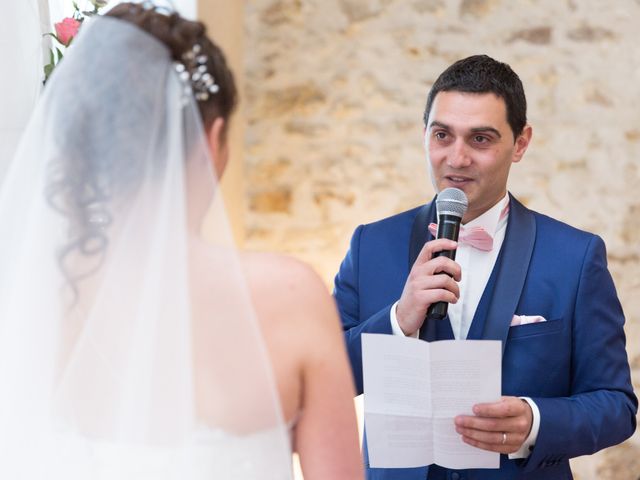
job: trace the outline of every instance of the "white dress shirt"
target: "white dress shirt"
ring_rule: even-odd
[[[496,261],[505,237],[508,214],[500,218],[503,211],[508,205],[509,199],[508,193],[504,198],[491,208],[475,219],[462,226],[466,228],[483,227],[493,238],[493,248],[489,251],[483,251],[463,243],[459,243],[456,252],[456,261],[461,267],[461,280],[458,284],[460,292],[458,302],[449,304],[448,309],[448,314],[455,339],[466,339],[475,313]],[[533,415],[531,432],[519,450],[509,455],[511,459],[528,457],[538,435],[540,420],[539,410],[533,401],[527,397],[520,397],[528,403],[531,407]],[[390,309],[390,319],[393,333],[397,335],[404,335],[398,323],[396,315],[397,301]]]

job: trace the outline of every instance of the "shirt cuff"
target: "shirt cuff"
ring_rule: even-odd
[[[528,397],[518,397],[522,400],[526,401],[532,409],[532,424],[531,431],[519,450],[508,455],[508,459],[521,459],[528,458],[535,445],[539,431],[540,423],[540,413],[538,407],[532,399]]]
[[[399,325],[396,315],[396,311],[399,300],[391,306],[390,311],[390,321],[393,335],[406,336]],[[410,337],[418,338],[418,332],[416,332]]]

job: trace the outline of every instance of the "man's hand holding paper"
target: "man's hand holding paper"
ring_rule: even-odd
[[[506,454],[517,452],[527,438],[531,430],[533,416],[530,406],[526,401],[516,397],[504,396],[499,402],[478,404],[473,407],[474,416],[460,415],[455,418],[456,431],[461,434],[464,442],[475,447],[486,450]]]

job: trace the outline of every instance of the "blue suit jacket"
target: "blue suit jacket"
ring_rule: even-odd
[[[570,479],[569,458],[592,453],[625,440],[634,433],[638,403],[631,386],[629,366],[625,349],[624,317],[607,264],[605,246],[600,237],[576,229],[526,208],[512,197],[506,235],[494,272],[493,295],[489,302],[479,338],[501,340],[503,347],[502,394],[531,397],[539,407],[541,419],[536,445],[527,460],[511,460],[501,455],[501,470],[480,469],[459,471],[450,478],[470,479]],[[391,333],[389,311],[392,304],[400,298],[409,270],[409,241],[412,224],[419,208],[356,229],[349,250],[336,277],[334,294],[338,304],[358,395],[363,392],[362,376],[361,333]],[[369,469],[365,444],[365,462],[368,480],[399,479],[446,478],[438,467],[405,469]],[[510,322],[514,315],[542,315],[548,321],[510,328]],[[429,218],[436,219],[435,205],[433,201]]]

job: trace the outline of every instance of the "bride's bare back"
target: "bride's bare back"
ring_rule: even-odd
[[[243,253],[239,259],[246,278],[251,303],[256,313],[258,327],[266,348],[266,356],[270,362],[284,420],[292,429],[293,449],[299,453],[305,479],[357,479],[363,477],[353,400],[354,394],[352,380],[335,305],[325,285],[310,267],[294,259],[280,255],[263,253]],[[211,281],[220,282],[220,275],[207,275],[207,271],[223,268],[219,253],[207,246],[201,245],[192,249],[195,281],[202,284],[197,305],[209,305],[214,309],[235,294],[223,285],[211,285]],[[230,395],[234,403],[241,402],[243,414],[230,429],[235,429],[250,418],[253,427],[263,399],[255,397],[250,390],[240,401],[238,396]],[[226,346],[209,344],[201,346],[200,351],[211,352],[211,362],[204,360],[204,370],[209,376],[205,383],[211,384],[211,367],[215,353]],[[228,410],[215,412],[216,406],[205,405],[205,416],[223,417],[229,422]],[[226,366],[214,375],[225,375],[232,371],[237,375],[243,375],[241,366]],[[251,335],[251,332],[238,332],[239,335]]]

